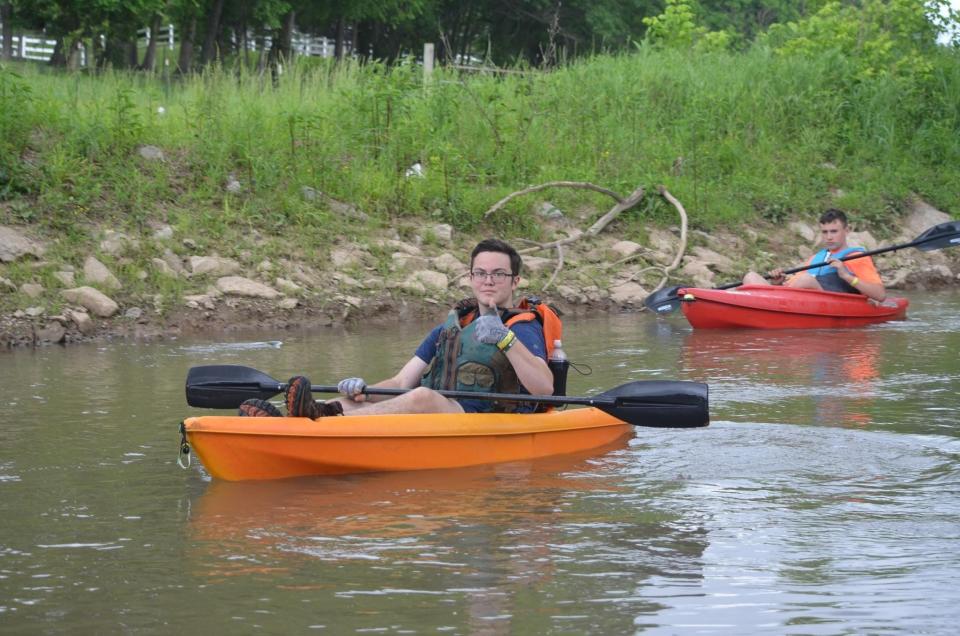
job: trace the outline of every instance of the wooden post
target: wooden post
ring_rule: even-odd
[[[423,51],[423,70],[424,82],[425,84],[429,82],[432,75],[434,63],[434,43],[425,43]]]

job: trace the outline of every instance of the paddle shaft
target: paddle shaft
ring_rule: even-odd
[[[436,390],[439,394],[452,399],[464,399],[519,402],[534,402],[551,406],[566,405],[606,406],[610,407],[618,405],[618,400],[613,398],[590,397],[531,395],[527,394],[482,392],[447,390]],[[277,382],[260,382],[259,388],[247,387],[247,392],[255,392],[261,395],[275,396],[286,391],[288,384]],[[408,393],[411,389],[387,388],[366,386],[361,393],[368,395],[398,396]],[[331,385],[311,385],[310,390],[314,393],[339,393],[338,387]],[[235,405],[231,403],[225,408],[234,408],[240,404],[239,400]]]
[[[706,384],[686,381],[650,380],[629,382],[592,397],[580,397],[445,390],[437,391],[443,396],[455,399],[537,403],[544,405],[580,405],[596,407],[632,425],[663,428],[687,428],[705,426],[709,423],[708,388]],[[209,365],[191,368],[187,376],[186,389],[187,404],[191,406],[222,409],[236,408],[248,399],[269,399],[286,390],[289,386],[253,368],[236,365]],[[414,389],[366,387],[363,392],[369,395],[399,396]],[[336,386],[311,385],[310,392],[327,393],[339,393]]]
[[[585,397],[553,396],[540,395],[534,396],[527,394],[479,392],[450,390],[437,390],[436,392],[445,397],[453,399],[473,399],[516,402],[534,402],[546,405],[564,405],[615,406],[618,402],[614,399]],[[397,396],[408,393],[410,389],[385,388],[368,386],[363,390],[363,394],[372,395]],[[311,385],[311,392],[318,393],[339,393],[337,386],[317,385]],[[277,385],[277,393],[285,391],[287,387],[286,383]]]

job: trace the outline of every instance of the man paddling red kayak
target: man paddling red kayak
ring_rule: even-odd
[[[778,302],[777,298],[791,297],[795,300],[805,295],[809,301],[816,296],[831,296],[849,306],[851,300],[866,298],[876,310],[870,321],[875,322],[902,318],[906,308],[906,299],[886,299],[879,303],[872,296],[850,293],[824,292],[822,284],[828,277],[812,279],[820,288],[807,289],[793,288],[791,283],[775,289],[760,276],[751,272],[750,279],[722,285],[708,290],[681,285],[660,289],[649,295],[644,301],[644,307],[660,315],[669,314],[705,292],[717,299],[750,298],[745,292],[750,289],[769,292],[761,294],[782,308],[792,306],[796,309],[794,302]],[[889,246],[868,251],[858,251],[841,258],[840,266],[847,266],[875,255],[911,248],[926,252],[960,245],[960,221],[948,221],[929,228],[911,242]],[[743,326],[772,328],[765,318],[754,315],[748,324],[711,321],[713,327],[730,327]],[[862,288],[860,277],[864,275],[869,282],[874,282],[869,271],[858,272],[856,268],[847,267],[857,280],[846,281],[837,276],[837,281],[858,289]],[[770,274],[792,274],[822,267],[821,263],[817,262],[786,270],[773,270]],[[847,326],[855,326],[851,324],[835,325],[831,324],[792,324],[793,328]],[[814,309],[812,315],[823,315],[823,308]],[[709,308],[701,306],[699,313],[710,314]],[[848,317],[855,315],[848,312],[840,312]],[[891,314],[885,310],[892,308],[896,310]],[[854,314],[859,316],[863,313],[858,309]],[[852,303],[861,305],[861,309],[868,303]],[[689,308],[684,313],[690,319]]]
[[[806,264],[820,266],[786,277],[782,269],[771,270],[766,277],[752,271],[744,275],[743,285],[783,285],[787,287],[856,294],[861,294],[880,303],[886,298],[886,290],[871,257],[867,256],[842,262],[843,257],[866,251],[861,247],[852,247],[847,244],[849,229],[847,217],[843,211],[836,209],[827,209],[819,219],[821,240],[824,248],[809,258]]]

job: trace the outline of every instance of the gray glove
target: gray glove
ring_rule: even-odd
[[[502,340],[509,332],[508,328],[502,321],[496,308],[485,307],[481,306],[481,315],[475,322],[474,332],[476,339],[480,342],[488,344],[496,344]]]
[[[338,383],[337,388],[339,392],[351,399],[355,399],[357,395],[361,395],[366,387],[366,383],[362,378],[356,377],[352,377],[343,380]]]

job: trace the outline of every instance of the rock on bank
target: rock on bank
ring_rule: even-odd
[[[155,339],[190,334],[215,334],[249,329],[258,331],[325,328],[358,320],[388,323],[401,319],[441,319],[449,305],[471,293],[466,275],[469,250],[485,236],[460,234],[443,224],[430,227],[398,226],[387,237],[335,237],[328,250],[317,254],[264,255],[257,250],[243,249],[224,255],[203,249],[201,241],[164,224],[137,235],[101,228],[89,254],[63,254],[53,238],[30,226],[0,226],[0,348],[118,338]],[[564,250],[562,268],[553,250],[525,254],[521,291],[545,298],[569,314],[602,311],[642,311],[642,300],[661,282],[664,267],[674,261],[679,247],[679,227],[648,227],[628,239],[614,232],[571,242]],[[738,280],[746,270],[800,265],[816,248],[817,226],[805,218],[782,226],[752,225],[742,232],[692,230],[682,259],[667,283],[709,287]],[[960,280],[960,249],[929,252],[908,249],[878,257],[877,264],[891,289],[929,289],[957,285]],[[908,242],[928,228],[950,218],[917,199],[899,226],[880,242],[867,230],[852,233],[851,241],[868,249]],[[549,206],[552,215],[543,219],[551,238],[579,236],[578,221]],[[514,237],[506,237],[520,249],[526,244]]]

